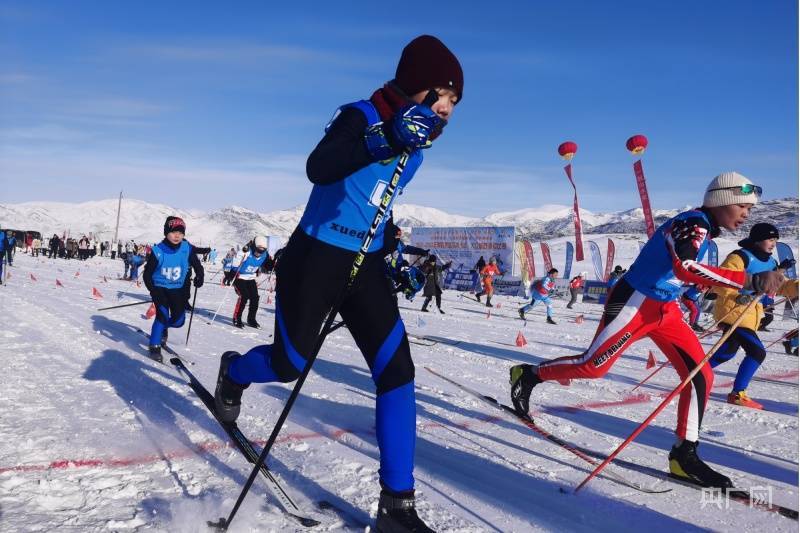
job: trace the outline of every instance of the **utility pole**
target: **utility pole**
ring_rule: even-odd
[[[113,247],[116,247],[117,242],[118,238],[118,234],[120,215],[122,195],[122,189],[120,192],[118,204],[117,218],[116,223],[115,233],[113,243]]]

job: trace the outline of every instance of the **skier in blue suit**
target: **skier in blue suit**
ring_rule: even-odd
[[[326,129],[326,134],[308,158],[306,169],[313,188],[302,218],[284,250],[277,267],[275,343],[256,347],[242,355],[232,351],[222,355],[215,397],[217,413],[222,420],[234,421],[239,414],[242,391],[252,383],[296,381],[313,351],[322,324],[347,282],[356,256],[376,214],[385,188],[394,173],[400,154],[408,149],[410,155],[397,187],[400,192],[407,187],[423,160],[422,151],[431,146],[462,97],[463,75],[458,59],[439,39],[428,35],[415,38],[403,51],[394,80],[377,90],[370,98],[341,106]],[[395,249],[393,223],[388,215],[378,227],[353,286],[338,310],[367,362],[376,388],[376,434],[380,455],[379,477],[382,489],[378,505],[377,531],[430,531],[414,510],[414,454],[416,431],[414,368],[403,322],[386,276],[384,257]]]
[[[195,272],[194,284],[196,288],[202,287],[204,279],[204,270],[191,244],[184,239],[186,227],[185,223],[180,217],[168,216],[164,225],[164,240],[153,246],[142,277],[156,307],[156,316],[151,330],[149,348],[152,357],[161,362],[161,346],[167,339],[168,328],[179,328],[184,324],[186,305],[188,301],[188,292],[184,288],[184,283],[191,267]]]

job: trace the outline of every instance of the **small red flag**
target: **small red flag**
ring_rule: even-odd
[[[491,308],[488,308],[487,311],[486,319],[490,319],[491,315]]]
[[[646,367],[648,369],[655,367],[657,363],[657,361],[652,351],[649,351]]]
[[[519,347],[525,346],[527,344],[527,340],[525,338],[523,334],[520,329],[516,338],[515,344]]]
[[[64,287],[64,285],[59,281],[61,280],[56,279],[55,282],[57,287]]]
[[[92,296],[96,299],[102,299],[103,297],[101,293],[97,289],[93,287],[92,290]]]
[[[501,303],[498,303],[494,306],[499,309],[500,307],[501,309]]]
[[[29,274],[32,281],[37,281],[37,278],[31,273]]]
[[[148,309],[145,315],[145,318],[149,320],[149,319],[153,318],[156,314],[156,309],[154,303],[151,303],[151,305]]]
[[[81,272],[77,271],[76,272],[74,276],[75,277],[79,277],[80,273]]]
[[[578,324],[582,324],[584,321],[584,315],[582,314],[580,314],[575,317],[575,323]]]

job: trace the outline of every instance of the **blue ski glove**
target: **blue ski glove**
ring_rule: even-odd
[[[409,104],[398,111],[392,119],[391,128],[391,133],[398,144],[405,148],[418,149],[424,149],[431,147],[431,137],[441,132],[447,122],[434,113],[430,107],[422,104]]]

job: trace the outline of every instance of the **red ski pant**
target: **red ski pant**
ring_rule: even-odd
[[[682,297],[681,301],[689,312],[689,325],[694,325],[697,321],[699,317],[699,309],[697,303],[691,299]]]
[[[637,340],[643,337],[649,337],[665,355],[683,381],[705,356],[702,346],[690,328],[682,319],[682,312],[675,301],[663,302],[648,298],[622,280],[614,286],[605,307],[603,316],[590,346],[583,354],[559,358],[539,364],[538,375],[543,380],[587,379],[599,378],[605,375],[624,351]],[[706,363],[679,395],[676,435],[691,441],[697,441],[702,418],[713,383],[713,372],[710,366]]]

